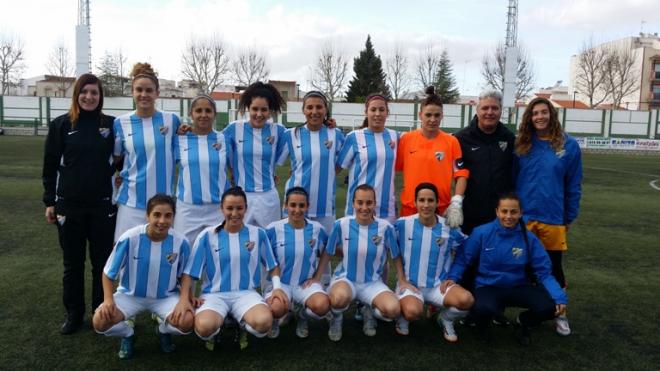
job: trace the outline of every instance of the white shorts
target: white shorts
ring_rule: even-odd
[[[219,292],[203,294],[199,297],[205,301],[196,311],[197,314],[205,310],[211,310],[217,313],[225,320],[229,312],[237,322],[241,322],[246,312],[257,305],[266,305],[262,297],[254,290],[240,290],[242,291]]]
[[[161,320],[165,321],[168,316],[173,312],[175,307],[179,300],[179,294],[177,293],[165,298],[149,298],[137,297],[119,292],[115,292],[113,296],[117,309],[123,313],[124,319],[128,319],[144,311],[156,314]]]
[[[273,188],[272,190],[264,192],[246,192],[248,205],[244,220],[244,224],[250,224],[264,228],[273,222],[281,219],[281,213],[279,195],[277,189]]]
[[[218,225],[225,219],[220,209],[220,204],[206,204],[200,205],[190,204],[177,199],[176,204],[176,213],[174,223],[174,230],[185,236],[192,247],[198,234],[207,227]]]
[[[120,204],[117,204],[118,208],[114,238],[115,243],[123,233],[132,228],[138,225],[142,225],[147,223],[146,210],[132,207]]]
[[[351,289],[351,301],[356,299],[362,303],[370,305],[373,305],[373,300],[380,294],[384,292],[392,292],[392,290],[380,280],[366,283],[353,283],[345,277],[337,278],[333,278],[327,290],[329,294],[334,285],[339,282],[345,282]]]
[[[444,300],[445,296],[455,285],[449,286],[443,295],[440,290],[440,285],[430,288],[418,288],[419,292],[413,292],[412,290],[408,289],[401,291],[397,284],[396,292],[399,300],[400,300],[407,296],[413,296],[417,298],[421,301],[427,303],[433,304],[435,306],[440,307],[444,307]]]
[[[283,290],[287,296],[289,300],[290,308],[293,308],[293,304],[296,303],[304,305],[311,296],[317,293],[320,293],[324,295],[328,295],[327,294],[319,283],[314,283],[303,289],[301,285],[290,285],[282,283],[281,285]],[[272,284],[269,283],[266,288],[264,296],[266,300],[272,296]]]

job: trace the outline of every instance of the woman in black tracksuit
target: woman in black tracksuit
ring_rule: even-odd
[[[101,112],[103,104],[103,93],[101,81],[93,74],[83,74],[75,83],[71,107],[68,113],[58,117],[50,123],[45,146],[43,173],[45,216],[48,223],[56,224],[64,261],[63,284],[63,301],[68,315],[61,329],[61,334],[71,334],[81,327],[85,310],[84,297],[84,271],[86,256],[86,246],[89,241],[89,252],[92,265],[92,312],[103,300],[101,277],[103,267],[112,249],[116,215],[116,209],[112,202],[112,178],[114,167],[111,161],[114,139],[112,128],[114,117],[105,115]]]

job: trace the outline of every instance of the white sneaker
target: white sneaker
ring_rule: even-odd
[[[458,338],[455,330],[453,321],[444,319],[441,313],[437,317],[437,322],[439,326],[443,329],[443,335],[445,339],[449,342],[457,342]]]
[[[376,335],[376,331],[377,323],[374,317],[373,312],[371,307],[365,304],[362,309],[363,325],[363,333],[367,336],[371,337]]]
[[[560,315],[555,318],[555,327],[556,331],[559,335],[566,336],[570,335],[571,331],[567,317],[564,315]]]
[[[268,333],[267,336],[272,339],[276,338],[279,336],[280,330],[280,323],[279,319],[273,319],[271,328]]]
[[[395,328],[396,333],[400,335],[405,336],[409,335],[409,323],[403,316],[399,316],[396,321]]]
[[[335,314],[332,318],[329,324],[328,336],[330,340],[336,342],[340,340],[342,336],[343,314]]]
[[[306,309],[303,307],[298,311],[297,320],[296,331],[296,335],[300,338],[307,338],[309,334],[307,318],[304,316],[303,311]]]

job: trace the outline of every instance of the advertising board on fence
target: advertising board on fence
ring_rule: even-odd
[[[580,137],[575,138],[581,148],[586,149],[604,149],[627,150],[654,151],[660,151],[660,140],[644,139],[611,138],[597,137]]]

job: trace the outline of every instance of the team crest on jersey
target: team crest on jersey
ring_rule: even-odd
[[[512,250],[512,254],[514,258],[519,258],[521,257],[523,252],[522,248],[517,247],[513,247]]]
[[[266,139],[267,142],[272,145],[274,143],[275,137],[273,136],[268,136]]]
[[[330,149],[332,147],[333,143],[333,141],[331,140],[326,140],[325,142],[324,140],[324,144],[327,149]]]
[[[251,251],[255,246],[255,242],[253,241],[249,241],[245,243],[245,248],[249,251]]]
[[[508,143],[505,141],[499,141],[499,147],[503,152],[506,151],[507,147],[508,147]]]
[[[178,254],[176,253],[171,253],[166,256],[166,260],[167,260],[169,264],[173,264],[176,260],[178,256]]]
[[[166,135],[168,132],[169,128],[166,126],[161,126],[159,129],[159,130],[162,135]]]
[[[377,245],[382,241],[382,237],[378,235],[373,235],[371,239],[374,244]]]
[[[217,142],[213,144],[213,148],[218,151],[222,149],[222,144],[221,142]]]
[[[107,138],[110,133],[110,129],[108,128],[99,128],[99,133],[103,138]]]
[[[396,142],[392,140],[390,140],[389,143],[390,148],[393,149],[396,147]]]
[[[564,157],[566,153],[565,149],[562,149],[558,151],[557,150],[556,155],[559,159],[560,158]]]
[[[445,153],[441,151],[436,151],[434,155],[438,161],[442,161],[444,159],[445,155]]]
[[[440,246],[445,243],[445,238],[441,237],[437,237],[439,238],[436,238],[436,243],[439,247]]]

